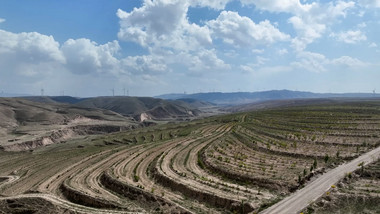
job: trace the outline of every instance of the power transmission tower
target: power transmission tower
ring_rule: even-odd
[[[42,87],[41,92],[41,96],[44,96],[44,89]]]
[[[114,96],[114,89],[115,88],[111,89],[112,93],[112,96]]]

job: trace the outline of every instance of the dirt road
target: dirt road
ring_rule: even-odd
[[[360,167],[358,166],[362,161],[366,165],[372,162],[377,160],[380,156],[380,147],[379,147],[367,153],[366,153],[355,159],[345,164],[343,164],[332,170],[324,174],[320,177],[315,180],[302,189],[297,191],[271,207],[260,213],[263,214],[288,214],[299,213],[303,209],[308,206],[311,202],[317,199],[328,191],[331,187],[331,185],[335,184],[346,175],[346,174],[355,170]]]

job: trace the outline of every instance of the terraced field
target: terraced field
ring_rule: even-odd
[[[47,146],[33,151],[21,152],[10,152],[0,151],[0,209],[9,212],[41,211],[36,201],[43,201],[51,212],[67,213],[71,212],[84,213],[238,213],[259,212],[304,185],[316,176],[344,162],[352,159],[380,145],[380,102],[376,101],[344,103],[337,105],[319,105],[303,107],[293,107],[216,116],[184,123],[171,123],[100,136],[91,136],[84,140],[75,140],[61,144]]]

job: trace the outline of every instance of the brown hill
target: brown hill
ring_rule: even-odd
[[[44,103],[34,102],[20,98],[0,98],[0,149],[9,150],[21,150],[34,148],[49,144],[63,142],[69,139],[80,135],[106,133],[128,129],[138,125],[129,118],[108,110],[86,108],[64,104],[56,103]]]
[[[171,101],[148,97],[97,97],[95,98],[89,98],[82,101],[75,105],[82,107],[95,108],[105,109],[113,111],[125,116],[131,116],[136,118],[139,120],[143,120],[141,116],[144,115],[145,118],[160,120],[186,118],[197,116],[199,114],[199,110],[184,102],[178,101]]]

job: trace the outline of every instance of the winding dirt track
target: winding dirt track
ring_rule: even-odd
[[[334,185],[348,173],[353,171],[359,168],[359,164],[363,162],[367,165],[368,164],[377,160],[380,156],[380,147],[378,147],[371,151],[366,153],[355,159],[347,163],[343,164],[332,170],[324,174],[320,177],[315,180],[302,189],[299,190],[294,193],[271,207],[260,213],[265,214],[288,214],[297,213],[306,207],[312,202],[316,200],[328,191],[331,187],[331,185]]]

